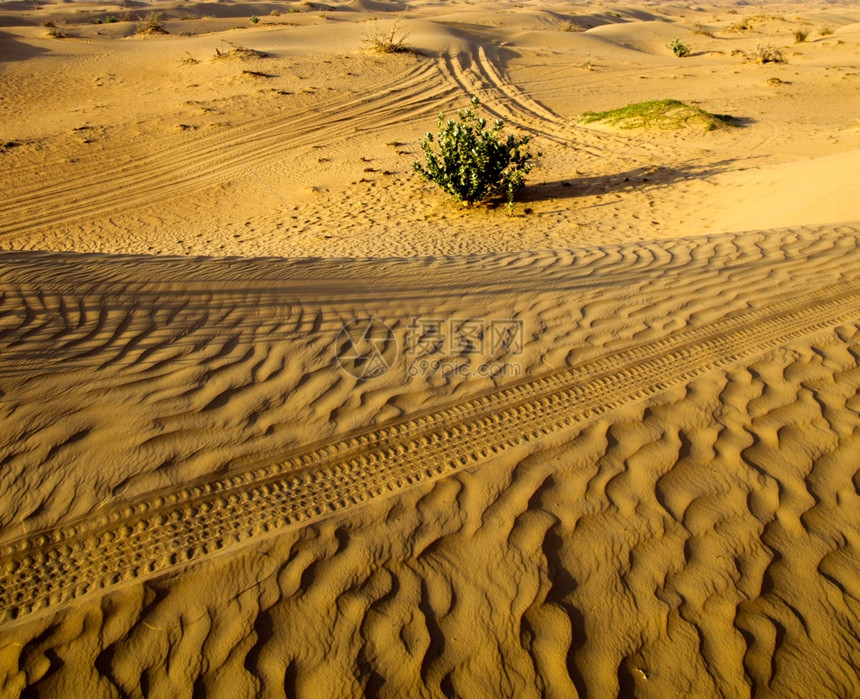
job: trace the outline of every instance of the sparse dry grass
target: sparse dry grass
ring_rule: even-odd
[[[747,54],[747,61],[761,64],[772,63],[785,63],[786,61],[781,49],[770,44],[764,45],[758,44],[753,51]]]
[[[228,50],[215,49],[215,54],[211,60],[228,59],[247,60],[257,58],[263,58],[268,57],[266,53],[258,51],[227,41],[222,41],[222,49],[224,44],[228,44],[231,48]]]
[[[415,51],[404,43],[408,37],[408,33],[401,31],[399,27],[401,17],[397,17],[387,32],[383,32],[378,26],[375,26],[373,31],[362,36],[362,41],[372,51],[385,54],[414,52]]]
[[[163,14],[159,12],[152,12],[146,17],[140,20],[139,20],[136,31],[136,34],[142,35],[163,34],[167,34],[167,32],[162,25],[163,18]]]
[[[70,35],[58,29],[55,23],[51,20],[48,20],[42,24],[48,29],[46,34],[48,37],[61,39],[70,37]]]
[[[756,14],[745,18],[727,27],[721,31],[733,33],[741,33],[755,30],[757,26],[769,22],[784,22],[788,21],[784,17],[776,15]]]
[[[555,28],[560,31],[565,32],[579,32],[584,31],[584,29],[571,20],[568,19],[564,20],[560,20],[555,24]]]

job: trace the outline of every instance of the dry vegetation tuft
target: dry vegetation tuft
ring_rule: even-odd
[[[169,33],[162,27],[163,14],[158,12],[151,12],[147,17],[140,20],[137,25],[136,34],[142,35],[165,34]]]
[[[413,52],[415,51],[404,43],[408,37],[408,33],[401,31],[399,27],[401,17],[397,17],[392,24],[388,31],[384,32],[375,25],[372,32],[362,36],[362,42],[367,45],[369,49],[375,52],[384,54]]]
[[[781,49],[770,44],[764,45],[758,44],[754,50],[747,55],[747,61],[761,64],[772,63],[785,63],[786,61]]]
[[[722,31],[734,33],[740,33],[754,31],[758,25],[764,24],[770,22],[788,22],[783,16],[759,14],[747,17],[727,27]]]
[[[71,37],[68,33],[62,31],[57,28],[55,23],[51,20],[48,20],[42,24],[48,29],[46,34],[48,37],[61,39]]]
[[[222,49],[224,44],[226,44],[231,47],[229,50],[223,50],[216,48],[212,60],[225,59],[229,59],[248,60],[256,58],[263,58],[268,57],[266,53],[248,48],[229,41],[222,41]]]
[[[580,26],[571,20],[566,19],[564,20],[560,20],[555,24],[555,28],[560,31],[565,32],[579,32],[584,31],[584,28]]]

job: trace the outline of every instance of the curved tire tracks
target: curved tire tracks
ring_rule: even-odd
[[[23,538],[6,546],[0,556],[0,623],[8,623],[121,585],[160,575],[243,544],[485,461],[651,396],[694,377],[761,354],[802,337],[860,318],[860,288],[852,280],[755,310],[744,311],[588,362],[390,425],[353,434],[260,467],[247,469],[168,492],[159,492],[69,526]]]

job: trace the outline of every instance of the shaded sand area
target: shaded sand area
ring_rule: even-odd
[[[128,5],[4,3],[0,8],[0,110],[2,121],[0,243],[0,695],[192,697],[760,696],[849,697],[860,695],[860,117],[860,13],[851,3],[738,5],[424,2],[408,6],[367,0],[342,5],[201,3]],[[503,207],[461,209],[410,173],[419,140],[439,111],[464,106],[471,94],[533,142],[542,155],[511,217]],[[735,126],[633,129],[581,122],[580,114],[670,97],[732,119]],[[378,55],[364,41],[394,27],[415,52]],[[755,63],[749,55],[767,44],[782,51],[781,63]],[[159,32],[135,33],[150,11],[163,11]],[[675,37],[690,42],[693,54],[680,60],[665,47]]]

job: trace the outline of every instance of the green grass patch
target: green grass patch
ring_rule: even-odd
[[[580,116],[579,121],[585,124],[600,123],[626,130],[641,128],[657,128],[667,130],[679,129],[700,124],[706,131],[725,126],[738,126],[737,120],[731,116],[712,114],[698,107],[672,99],[666,99],[636,103],[617,109],[601,112],[586,112]]]

